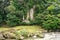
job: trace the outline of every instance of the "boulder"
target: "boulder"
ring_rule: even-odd
[[[17,38],[19,40],[23,40],[25,37],[21,35],[17,35],[16,39]]]
[[[4,40],[6,38],[4,38],[2,33],[0,33],[0,40]]]
[[[24,36],[20,35],[20,39],[23,40],[24,38]]]
[[[16,39],[4,39],[7,40],[18,40]]]
[[[37,38],[36,34],[35,36],[34,34],[33,38]]]
[[[16,39],[16,35],[13,33],[8,32],[3,34],[6,39]]]
[[[43,34],[39,34],[38,37],[43,38],[44,38],[44,35]]]

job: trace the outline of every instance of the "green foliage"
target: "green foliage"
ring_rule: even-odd
[[[35,18],[35,23],[41,25],[42,25],[42,23],[45,19],[46,16],[42,15],[44,14],[38,14]]]
[[[42,25],[44,26],[42,27],[49,30],[53,30],[57,29],[58,25],[58,21],[56,20],[55,20],[49,19],[51,20],[44,21]]]
[[[59,20],[58,26],[60,29],[59,25],[60,27],[60,14],[57,14],[58,19],[59,17],[58,22]]]
[[[21,24],[25,25],[29,25],[32,24],[37,25],[35,24],[40,25],[44,28],[50,30],[50,29],[54,29],[58,28],[59,25],[60,27],[60,1],[58,0],[3,0],[5,1],[0,1],[0,24],[5,23],[9,26],[23,25]],[[22,22],[26,20],[27,20],[27,13],[30,13],[31,7],[32,9],[34,5],[35,6],[34,15],[34,20],[30,20],[29,18],[30,23]],[[29,16],[30,16],[30,15],[29,14]]]
[[[28,35],[28,32],[27,31],[23,29],[24,30],[20,30],[15,32],[17,35],[21,35],[25,37],[29,36]]]
[[[48,7],[47,10],[54,10],[56,8],[54,7],[56,6],[52,5]]]
[[[57,14],[57,17],[60,18],[60,14]]]
[[[0,14],[0,25],[3,21],[2,16]]]
[[[20,21],[17,16],[16,18],[16,15],[8,14],[7,17],[7,21],[6,22],[8,26],[15,26],[20,24]],[[13,17],[12,18],[12,16],[13,16]]]
[[[14,13],[16,9],[13,5],[9,5],[8,7],[5,7],[5,10],[8,12]]]
[[[57,29],[59,25],[58,26],[59,22],[59,18],[54,15],[49,14],[45,15],[41,14],[36,17],[37,24],[38,22],[41,26],[42,24],[42,27],[48,30],[53,30]]]
[[[13,3],[12,5],[13,1],[11,1],[10,5],[6,7],[5,6],[5,10],[6,10],[8,14],[5,16],[7,17],[6,24],[9,26],[15,26],[21,24],[22,19],[23,15],[23,12],[18,10],[16,10],[16,9],[13,5]]]

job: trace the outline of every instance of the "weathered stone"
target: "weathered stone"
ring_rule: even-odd
[[[35,36],[34,34],[33,38],[37,38],[36,34]]]
[[[30,37],[30,34],[26,35],[29,37]]]
[[[45,35],[42,34],[38,35],[40,38],[43,38],[44,36]]]
[[[7,40],[18,40],[16,39],[4,39]]]
[[[24,36],[20,35],[20,39],[23,40],[24,38]]]
[[[16,35],[13,33],[8,32],[3,34],[5,38],[10,39],[16,39]]]
[[[5,39],[2,34],[1,32],[0,34],[0,40],[1,40]]]
[[[18,30],[16,30],[12,28],[13,29],[8,30],[8,32],[13,33],[14,33]]]
[[[31,33],[30,36],[31,37],[35,34]]]

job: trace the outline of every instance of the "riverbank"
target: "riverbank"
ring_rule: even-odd
[[[42,33],[46,31],[39,26],[17,26],[15,27],[9,27],[11,28],[7,27],[1,27],[0,30],[0,39],[5,39],[3,40],[10,39],[18,39],[16,40],[22,39],[26,39],[31,37],[32,38],[39,38],[37,37],[42,38],[43,36],[43,34]]]

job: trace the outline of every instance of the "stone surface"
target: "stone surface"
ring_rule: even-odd
[[[7,40],[18,40],[16,39],[4,39]]]
[[[31,37],[32,38],[23,39],[26,40],[60,40],[60,32],[53,32],[49,33],[44,33],[44,38],[37,38],[39,37],[35,38]],[[3,34],[0,33],[0,40],[18,40],[16,39],[11,39],[12,36],[13,38],[13,34],[11,33],[5,34],[8,35],[9,38],[8,39],[4,38]]]
[[[14,39],[15,38],[16,40],[16,35],[12,33],[8,32],[7,32],[3,34],[6,40],[7,39]]]
[[[24,38],[24,36],[20,35],[20,39],[23,40]]]
[[[0,34],[0,40],[1,40],[5,39],[1,33]]]

